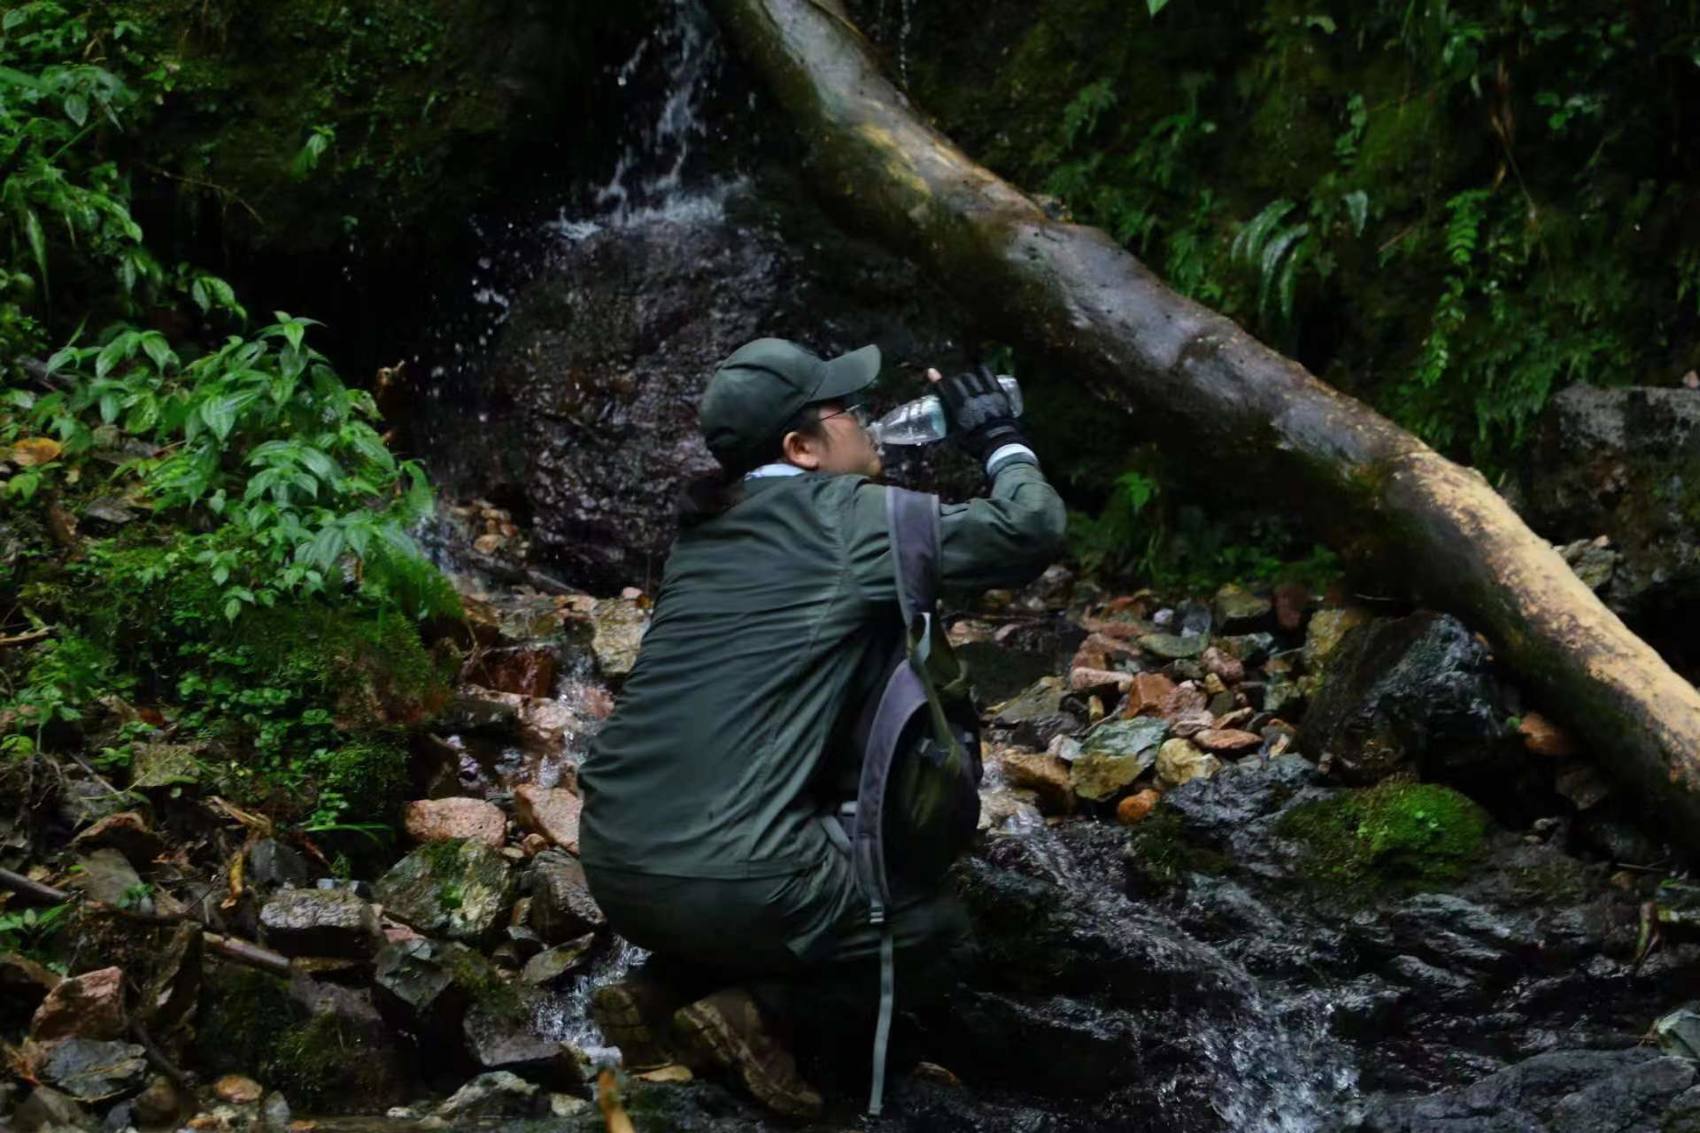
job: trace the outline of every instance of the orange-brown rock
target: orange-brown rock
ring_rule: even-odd
[[[1116,809],[1116,818],[1119,824],[1131,826],[1141,821],[1151,813],[1161,798],[1161,793],[1152,788],[1146,788],[1121,800]]]
[[[1041,812],[1048,815],[1068,814],[1074,809],[1075,799],[1069,764],[1057,756],[1038,752],[1011,751],[1002,756],[1001,764],[1005,780],[1011,787],[1029,789],[1035,792]]]
[[[1577,748],[1569,734],[1538,713],[1530,712],[1523,716],[1518,729],[1526,749],[1533,754],[1556,758],[1566,758],[1576,754]]]
[[[1177,691],[1174,682],[1161,673],[1148,672],[1135,674],[1129,691],[1125,712],[1127,716],[1150,715],[1162,715],[1169,699]]]
[[[461,840],[478,842],[493,847],[500,847],[505,840],[506,820],[501,810],[489,802],[468,797],[417,800],[407,803],[403,813],[404,827],[409,837],[421,843]]]
[[[1201,730],[1190,738],[1198,747],[1213,753],[1238,753],[1256,749],[1262,745],[1262,737],[1256,733],[1232,728],[1213,728]]]
[[[573,853],[577,853],[581,799],[571,791],[560,788],[545,788],[530,784],[525,784],[515,788],[514,797],[516,817],[521,825],[545,837],[553,844]]]
[[[62,980],[49,991],[34,1013],[30,1037],[41,1043],[72,1037],[101,1041],[117,1039],[126,1033],[127,1021],[124,1007],[123,972],[119,967],[107,967]]]

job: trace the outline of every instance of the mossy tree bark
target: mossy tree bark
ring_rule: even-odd
[[[1148,433],[1173,449],[1222,466],[1221,479],[1289,501],[1354,562],[1394,578],[1419,599],[1455,613],[1486,634],[1547,708],[1587,742],[1602,766],[1646,802],[1677,841],[1700,850],[1700,694],[1613,615],[1475,470],[1448,461],[1412,435],[1249,336],[1230,320],[1175,293],[1104,232],[1048,218],[1029,198],[970,159],[923,121],[879,71],[869,45],[833,0],[714,0],[721,20],[795,122],[816,180],[831,205],[931,269],[1003,336],[1044,354],[1075,376],[1091,394],[1135,413]]]

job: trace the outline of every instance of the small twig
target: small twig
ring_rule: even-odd
[[[193,1086],[188,1076],[170,1060],[152,1039],[139,1019],[132,1019],[131,1024],[131,1034],[143,1048],[150,1062],[179,1088],[192,1094]]]
[[[203,930],[203,940],[207,948],[228,959],[287,977],[293,970],[290,959],[282,954],[245,940]],[[0,887],[46,904],[62,904],[74,898],[72,893],[35,881],[9,870],[0,869]],[[191,917],[141,913],[112,906],[103,902],[91,901],[90,905],[127,918],[157,924],[166,924],[192,920]]]
[[[0,637],[0,648],[7,648],[34,643],[51,635],[53,627],[45,627],[23,633],[4,637]]]
[[[59,904],[70,900],[71,894],[9,870],[0,869],[0,886],[27,898],[31,898],[44,904]]]

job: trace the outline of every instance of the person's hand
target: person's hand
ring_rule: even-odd
[[[928,370],[928,379],[939,383],[938,391],[950,429],[949,436],[959,447],[982,462],[1001,445],[1012,443],[1026,443],[1009,398],[988,367],[981,365],[974,370],[941,380],[936,370]]]

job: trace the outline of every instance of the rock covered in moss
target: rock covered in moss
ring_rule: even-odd
[[[1282,819],[1281,833],[1298,841],[1308,853],[1308,873],[1318,880],[1365,882],[1410,880],[1420,882],[1458,877],[1479,855],[1490,824],[1486,813],[1467,797],[1441,784],[1390,782],[1371,788],[1343,792],[1331,798],[1297,806]]]
[[[493,933],[514,901],[516,880],[512,866],[501,853],[481,843],[448,841],[424,845],[403,858],[378,881],[374,893],[390,915],[422,933],[465,941],[479,941]]]

